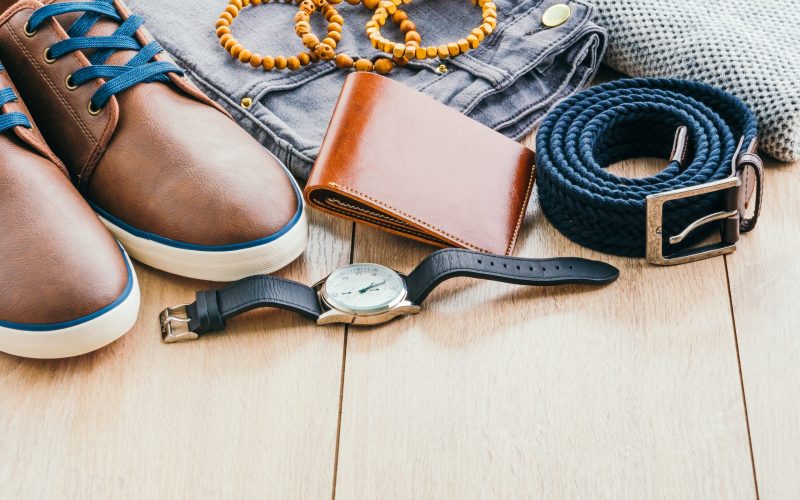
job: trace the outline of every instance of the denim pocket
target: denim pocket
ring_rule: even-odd
[[[389,76],[436,99],[515,139],[530,131],[552,103],[582,87],[594,75],[604,51],[606,39],[604,31],[592,23],[593,8],[582,0],[494,0],[498,8],[498,29],[476,49],[454,59],[413,61]],[[294,71],[263,71],[235,61],[220,47],[213,26],[224,4],[191,0],[172,0],[169,10],[163,8],[163,0],[127,0],[134,10],[145,17],[150,31],[208,95],[228,109],[240,124],[285,163],[298,178],[306,178],[316,156],[341,88],[349,71],[336,69],[332,62],[318,62]],[[272,3],[248,8],[238,16],[232,28],[235,36],[249,49],[264,55],[293,55],[305,50],[293,30],[296,5]],[[480,22],[480,9],[463,0],[423,0],[402,5],[422,37],[424,46],[437,45],[466,37]],[[372,14],[361,5],[337,4],[345,23],[338,51],[355,57],[388,57],[372,48],[363,27]],[[544,28],[540,16],[552,4],[566,1],[573,11],[567,22],[557,28]],[[391,21],[382,30],[386,37],[400,42],[402,35]],[[319,35],[325,31],[324,19],[318,14],[312,16],[313,31]],[[241,103],[248,97],[253,104],[245,109]],[[447,71],[438,71],[441,64]]]
[[[459,110],[476,120],[515,139],[527,134],[554,103],[584,87],[596,73],[605,50],[606,33],[591,21],[595,8],[582,0],[565,1],[561,0],[494,0],[498,7],[498,29],[476,49],[448,62],[455,70],[421,90]],[[552,28],[545,27],[541,20],[544,12],[555,3],[567,3],[572,11],[565,24]]]

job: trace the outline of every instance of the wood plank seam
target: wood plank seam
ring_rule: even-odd
[[[373,334],[348,337],[347,386],[343,394],[336,493],[342,498],[435,496],[469,498],[515,495],[523,488],[534,496],[596,496],[640,498],[660,491],[661,497],[705,497],[750,498],[753,463],[742,427],[741,378],[737,384],[735,358],[730,355],[731,305],[720,292],[727,284],[719,259],[667,270],[632,260],[597,254],[569,242],[547,223],[533,200],[517,254],[532,257],[572,255],[609,261],[624,271],[620,281],[604,291],[584,293],[577,289],[512,291],[504,286],[455,280],[443,287],[424,315],[375,328]],[[412,269],[431,248],[372,229],[359,227],[356,250],[359,261],[387,262],[400,271]],[[658,160],[635,159],[618,166],[631,177],[650,175],[664,166]],[[668,294],[664,291],[693,290],[695,294]]]
[[[736,325],[735,311],[731,287],[731,283],[729,269],[729,260],[727,255],[723,256],[728,296],[730,305],[731,319],[737,362],[743,407],[746,427],[747,432],[748,446],[750,456],[756,500],[760,499],[757,473],[753,449],[749,415],[746,392],[744,383],[739,345],[738,333]]]
[[[332,490],[331,499],[335,500],[336,496],[336,489],[338,469],[341,431],[345,376],[346,365],[347,343],[349,332],[349,325],[345,325],[345,328],[343,344],[342,361],[341,365],[342,367],[340,380],[339,403],[336,434],[334,456],[333,473]]]
[[[338,414],[335,447],[334,464],[331,499],[335,500],[339,459],[339,455],[341,431],[343,404],[346,364],[347,346],[349,334],[349,325],[345,325],[344,330],[343,349],[341,367]],[[354,263],[356,225],[356,224],[354,221],[351,226],[351,232],[349,261],[350,265]]]

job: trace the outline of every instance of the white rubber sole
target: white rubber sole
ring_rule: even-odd
[[[21,330],[0,326],[0,351],[22,357],[44,359],[66,358],[89,353],[107,345],[121,337],[133,327],[137,319],[140,306],[140,292],[135,271],[131,266],[132,286],[126,298],[114,307],[103,314],[86,322],[60,329],[40,331]],[[132,266],[126,255],[127,265]]]
[[[235,250],[209,251],[182,248],[162,243],[133,234],[98,214],[101,220],[134,259],[147,265],[173,274],[198,279],[212,281],[235,281],[251,275],[272,273],[288,265],[304,252],[308,239],[308,225],[305,212],[305,205],[300,216],[291,228],[279,237],[265,243]]]

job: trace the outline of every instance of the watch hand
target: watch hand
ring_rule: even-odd
[[[364,288],[360,289],[358,293],[364,293],[377,286],[383,285],[387,282],[383,281],[382,282],[376,283],[372,283]]]

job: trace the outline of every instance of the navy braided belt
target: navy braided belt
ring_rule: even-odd
[[[646,256],[650,262],[658,264],[678,264],[734,251],[740,233],[753,229],[760,210],[762,186],[762,163],[756,154],[757,140],[756,119],[744,103],[719,89],[697,82],[667,79],[624,79],[595,86],[560,103],[545,118],[537,134],[538,193],[543,212],[554,226],[573,241],[601,252],[637,257]],[[647,178],[625,178],[607,171],[609,164],[635,157],[669,158],[666,168],[657,174]],[[720,230],[721,241],[698,248],[692,247],[710,235],[717,226]]]

